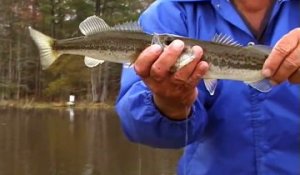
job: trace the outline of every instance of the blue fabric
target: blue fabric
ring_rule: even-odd
[[[268,93],[260,93],[242,82],[220,80],[215,95],[210,97],[202,82],[199,85],[199,96],[193,107],[191,115],[187,121],[171,121],[159,112],[153,103],[151,92],[136,74],[132,68],[124,68],[122,77],[120,94],[116,106],[125,133],[131,141],[162,148],[180,148],[186,146],[178,167],[178,174],[195,175],[300,175],[300,86],[285,82],[274,88]],[[260,41],[255,38],[230,1],[222,0],[157,0],[140,16],[140,23],[146,33],[170,33],[203,40],[211,40],[215,34],[228,34],[241,44],[246,45],[251,42],[273,46],[285,34],[291,30],[300,26],[300,0],[284,0],[276,1],[264,36]]]

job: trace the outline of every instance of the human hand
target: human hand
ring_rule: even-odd
[[[175,120],[180,120],[184,119],[189,115],[192,105],[196,99],[198,92],[196,87],[199,82],[208,69],[208,64],[201,60],[203,52],[201,47],[195,46],[192,48],[195,58],[192,62],[188,64],[173,74],[170,70],[184,49],[184,43],[180,40],[174,40],[170,45],[164,48],[164,50],[158,45],[152,45],[147,48],[140,54],[135,63],[134,66],[136,72],[150,89],[153,94],[154,102],[160,111],[161,112],[168,117]]]
[[[262,70],[263,75],[269,78],[273,84],[278,84],[286,80],[288,80],[292,83],[300,83],[300,28],[298,28],[291,31],[280,39],[275,46],[267,59],[263,67],[263,72]]]

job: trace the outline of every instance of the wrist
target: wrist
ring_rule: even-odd
[[[177,100],[171,100],[159,97],[154,95],[153,98],[155,104],[158,109],[163,115],[172,120],[185,120],[190,115],[191,109],[191,105],[187,105]]]

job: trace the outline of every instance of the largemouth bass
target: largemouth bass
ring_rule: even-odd
[[[184,51],[178,59],[172,70],[176,71],[191,62],[194,58],[191,48],[195,45],[199,45],[203,48],[204,54],[202,59],[208,62],[210,67],[207,73],[203,78],[207,89],[213,95],[217,84],[217,79],[223,79],[243,81],[261,92],[267,92],[272,88],[271,84],[262,75],[261,70],[270,50],[263,46],[249,46],[243,47],[235,42],[230,37],[223,35],[216,35],[212,41],[202,41],[174,35],[168,34],[148,34],[143,32],[137,22],[131,22],[122,24],[111,27],[104,22],[100,17],[92,16],[82,22],[79,26],[80,31],[85,36],[67,39],[57,40],[43,34],[29,27],[30,34],[33,40],[39,49],[42,68],[46,69],[60,56],[64,54],[72,54],[85,56],[85,63],[88,67],[92,67],[96,66],[104,61],[119,63],[127,63],[134,64],[137,57],[145,48],[152,44],[160,44],[163,48],[168,46],[173,40],[178,39],[184,41],[186,47]]]

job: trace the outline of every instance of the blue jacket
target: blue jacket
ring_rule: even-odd
[[[219,81],[215,95],[210,97],[202,82],[198,85],[199,95],[192,108],[192,113],[187,121],[171,121],[159,112],[153,103],[151,92],[136,74],[132,68],[124,68],[121,83],[121,88],[116,107],[125,133],[131,141],[162,148],[180,148],[186,146],[178,167],[178,174],[195,175],[300,175],[300,85],[296,85],[285,82],[275,87],[269,93],[261,93],[242,82],[223,80]],[[140,22],[145,32],[152,33],[171,33],[203,40],[211,40],[215,34],[228,34],[241,44],[246,45],[251,42],[273,46],[285,34],[291,30],[300,26],[300,0],[279,0],[275,2],[263,37],[256,39],[229,0],[157,0],[140,16]]]

